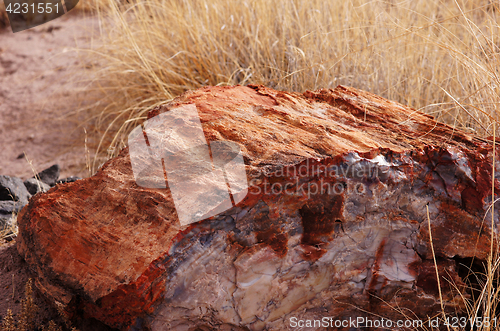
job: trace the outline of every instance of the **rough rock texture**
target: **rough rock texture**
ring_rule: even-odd
[[[28,200],[31,196],[24,185],[21,179],[16,177],[5,176],[1,175],[0,178],[0,231],[6,236],[12,233],[13,221],[15,220],[15,216],[28,202]]]
[[[64,178],[57,181],[58,184],[61,184],[74,182],[78,180],[80,180],[83,178],[76,176],[69,176],[71,177]]]
[[[23,182],[26,188],[30,194],[35,195],[36,193],[49,191],[50,187],[50,186],[42,181],[35,178],[29,178]]]
[[[238,143],[243,153],[250,190],[244,200],[236,206],[211,218],[181,228],[169,189],[149,189],[138,186],[135,182],[127,149],[105,164],[95,176],[53,188],[49,192],[35,196],[20,214],[18,249],[38,277],[37,284],[48,297],[62,305],[70,317],[93,317],[121,330],[195,330],[292,330],[294,318],[302,320],[332,317],[336,320],[373,314],[395,320],[407,316],[424,319],[440,310],[437,282],[429,241],[427,210],[429,214],[445,309],[457,317],[466,310],[457,288],[467,295],[459,264],[472,257],[477,261],[485,259],[489,251],[491,218],[487,211],[491,196],[492,144],[435,121],[432,117],[369,93],[346,87],[300,94],[281,92],[260,86],[206,88],[190,92],[150,112],[149,118],[187,104],[196,104],[207,141],[226,140]]]
[[[16,177],[5,176],[1,175],[0,178],[0,201],[13,201],[26,204],[31,196],[25,187],[22,180]]]
[[[57,164],[55,164],[50,167],[42,171],[32,178],[38,178],[43,182],[51,187],[55,185],[60,175],[60,166]]]
[[[16,225],[16,218],[15,214],[5,212],[9,209],[4,209],[4,205],[3,207],[2,204],[4,202],[0,202],[0,233],[1,237],[7,241],[13,240],[11,239],[15,237],[15,234],[13,230],[14,230]]]

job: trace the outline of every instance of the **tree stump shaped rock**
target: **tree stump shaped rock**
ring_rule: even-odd
[[[471,258],[485,260],[490,251],[492,152],[492,143],[438,122],[433,117],[366,92],[343,86],[333,89],[292,93],[252,85],[228,87],[210,87],[188,92],[149,113],[149,119],[186,106],[196,107],[207,142],[224,141],[236,143],[243,157],[249,189],[242,201],[211,217],[186,225],[180,223],[170,188],[150,188],[137,185],[128,148],[109,161],[92,177],[55,187],[34,197],[20,214],[18,249],[36,275],[36,285],[72,318],[92,317],[121,330],[193,330],[197,327],[210,330],[289,330],[300,320],[319,320],[325,323],[359,317],[399,320],[405,316],[425,320],[441,309],[438,285],[428,230],[430,225],[445,310],[455,316],[465,312],[466,282],[459,270],[461,261]],[[201,197],[193,188],[193,200]],[[325,329],[323,324],[310,329]]]

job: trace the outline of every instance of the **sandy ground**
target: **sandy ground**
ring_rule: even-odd
[[[0,31],[0,175],[20,176],[24,179],[32,176],[33,170],[24,155],[31,161],[36,172],[58,163],[61,167],[61,178],[74,175],[83,177],[88,176],[85,166],[85,148],[82,142],[75,142],[76,137],[83,137],[78,130],[83,130],[76,123],[65,118],[76,107],[79,97],[73,92],[76,87],[78,78],[75,69],[82,60],[75,50],[77,46],[84,47],[90,42],[90,37],[95,30],[97,20],[82,12],[74,11],[55,20],[34,28],[14,34],[9,27]],[[15,242],[0,244],[0,320],[10,308],[16,315],[21,310],[26,281],[32,276],[15,248]],[[35,302],[38,306],[37,323],[45,324],[50,320],[59,321],[57,311],[45,302],[42,296],[35,290]],[[84,322],[77,327],[81,330],[106,330],[92,323],[87,327]]]
[[[75,47],[88,45],[90,36],[97,20],[85,17],[84,13],[72,11],[64,16],[34,28],[13,34],[9,27],[0,31],[0,144],[1,148],[0,167],[0,174],[26,178],[32,176],[32,170],[24,155],[31,161],[36,171],[40,171],[58,162],[62,169],[61,177],[65,177],[73,175],[86,176],[84,150],[83,143],[75,144],[76,133],[83,128],[65,118],[75,107],[77,97],[72,91],[75,87],[75,68],[80,65],[81,59],[76,52]]]

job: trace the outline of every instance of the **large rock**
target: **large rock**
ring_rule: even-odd
[[[15,227],[15,216],[28,202],[28,200],[31,196],[24,185],[22,180],[20,178],[8,176],[0,176],[0,232],[3,237],[11,236]]]
[[[184,207],[195,208],[210,197],[188,182],[189,199],[174,201],[170,189],[140,187],[135,180],[128,148],[106,163],[94,177],[58,186],[47,193],[35,196],[20,214],[18,249],[38,277],[36,281],[40,289],[72,317],[93,317],[121,330],[195,330],[279,330],[296,329],[298,321],[332,317],[332,322],[357,317],[401,319],[404,315],[424,319],[440,310],[439,291],[429,240],[427,210],[429,215],[445,310],[456,316],[465,313],[466,283],[459,264],[472,258],[480,262],[487,257],[490,246],[488,205],[491,199],[492,143],[437,122],[432,117],[369,93],[341,86],[333,90],[298,93],[281,92],[260,86],[205,88],[187,93],[150,112],[148,122],[165,112],[196,104],[206,138],[210,141],[226,140],[237,143],[242,152],[250,188],[243,201],[211,218],[184,226],[180,224],[176,211]]]

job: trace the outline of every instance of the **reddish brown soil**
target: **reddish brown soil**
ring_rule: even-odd
[[[5,316],[7,309],[11,309],[14,315],[18,315],[22,306],[22,300],[25,299],[25,286],[28,279],[32,277],[23,259],[19,255],[13,242],[0,247],[0,317]],[[34,293],[33,296],[35,303],[38,307],[36,317],[36,324],[41,325],[46,324],[51,320],[59,320],[59,315],[56,309],[50,306],[33,286]]]
[[[28,268],[26,263],[18,253],[14,242],[0,244],[0,318],[2,321],[9,308],[14,315],[15,321],[19,315],[22,308],[23,301],[26,297],[25,292],[26,283],[31,277],[33,280],[33,275]],[[47,326],[50,321],[54,321],[58,325],[64,328],[66,324],[64,320],[58,312],[56,308],[47,301],[40,293],[35,286],[32,286],[34,303],[37,307],[33,327],[34,330],[42,326]],[[75,326],[81,331],[108,331],[112,329],[93,319],[76,321],[71,327]]]

